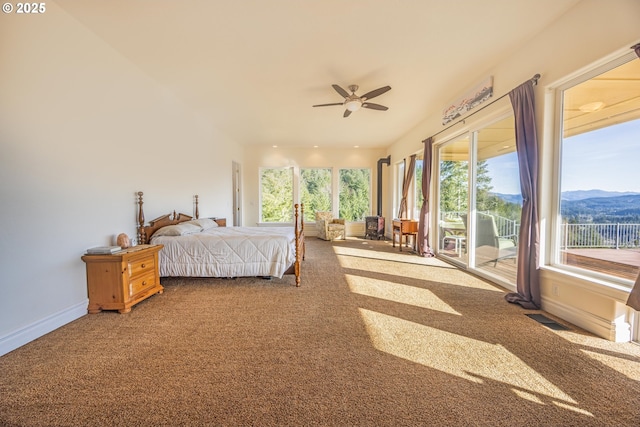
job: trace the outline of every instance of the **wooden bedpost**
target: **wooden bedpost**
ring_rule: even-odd
[[[146,244],[146,238],[144,230],[144,225],[145,221],[143,209],[143,192],[139,191],[137,194],[138,198],[138,227],[137,244]]]
[[[199,219],[199,206],[198,200],[199,196],[197,195],[195,195],[195,218],[198,219]]]

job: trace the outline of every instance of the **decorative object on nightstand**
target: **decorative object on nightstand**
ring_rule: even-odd
[[[122,233],[117,236],[116,243],[119,246],[124,249],[129,248],[131,245],[130,240],[127,234],[123,233]]]
[[[86,264],[87,286],[89,300],[88,313],[93,314],[98,313],[103,310],[117,310],[121,313],[126,313],[130,311],[132,306],[155,294],[164,292],[160,283],[158,257],[158,253],[164,245],[139,245],[109,254],[87,254],[81,257]]]

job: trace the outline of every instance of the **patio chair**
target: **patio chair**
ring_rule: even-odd
[[[497,262],[503,259],[516,258],[517,254],[516,235],[510,235],[500,236],[496,225],[495,218],[491,215],[481,213],[477,213],[476,230],[476,256],[478,260],[482,260],[482,263],[487,262],[494,262],[494,268],[497,264]]]

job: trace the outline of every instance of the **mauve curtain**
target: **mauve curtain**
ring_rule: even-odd
[[[424,257],[434,257],[435,255],[429,244],[429,226],[430,222],[429,201],[429,192],[431,183],[433,139],[431,137],[423,141],[424,145],[423,163],[422,192],[424,201],[420,213],[417,240],[418,253]]]
[[[629,296],[626,304],[631,307],[635,310],[640,311],[640,273],[637,278]],[[640,59],[640,43],[632,47]]]
[[[410,185],[413,178],[414,173],[415,169],[416,156],[415,154],[410,157],[410,162],[408,167],[406,170],[406,174],[403,180],[402,197],[398,214],[398,218],[406,218],[407,216],[402,214],[406,214],[407,208],[407,198]]]
[[[514,112],[515,120],[516,146],[520,175],[520,183],[523,202],[518,247],[517,292],[505,295],[506,301],[519,304],[526,309],[539,309],[541,305],[541,297],[538,265],[539,257],[539,225],[537,201],[538,163],[538,149],[534,105],[534,94],[533,83],[531,80],[512,90],[509,94]]]

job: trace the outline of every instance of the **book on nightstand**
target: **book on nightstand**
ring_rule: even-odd
[[[100,247],[95,247],[87,249],[86,253],[90,255],[105,254],[112,254],[121,250],[122,248],[119,246],[98,246]]]

